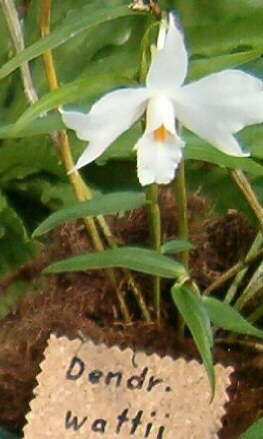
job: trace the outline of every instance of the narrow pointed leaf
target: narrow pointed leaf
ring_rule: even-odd
[[[69,258],[55,263],[51,265],[44,270],[44,273],[52,273],[82,271],[93,269],[100,269],[117,267],[129,269],[144,273],[158,276],[166,278],[177,278],[186,275],[183,265],[155,251],[137,247],[120,247],[122,248],[111,249],[98,252],[89,253]]]
[[[248,173],[253,176],[257,177],[261,177],[263,174],[263,166],[255,161],[249,157],[234,157],[223,153],[207,143],[197,136],[194,135],[189,132],[188,131],[186,137],[189,143],[186,151],[185,158],[187,159],[204,161],[217,164],[219,166],[220,166],[232,169],[240,169]]]
[[[51,215],[42,223],[38,227],[33,233],[33,237],[41,236],[43,234],[51,230],[55,227],[67,221],[72,221],[87,216],[93,216],[111,214],[122,212],[140,207],[146,203],[145,193],[127,192],[118,192],[96,197],[93,199],[85,202],[77,203],[71,207],[59,210]]]
[[[26,128],[16,133],[16,124],[12,124],[0,125],[0,139],[4,139],[20,137],[28,137],[46,134],[59,130],[64,129],[65,126],[61,119],[60,114],[51,114],[51,113],[45,116],[40,117],[32,121],[27,124]]]
[[[29,107],[20,117],[17,121],[11,133],[14,137],[30,123],[34,119],[53,109],[65,104],[77,101],[88,95],[89,101],[90,101],[103,91],[111,88],[125,82],[124,75],[108,74],[93,75],[89,74],[57,89],[46,94],[36,102]]]
[[[246,432],[241,435],[239,439],[259,439],[263,437],[263,417],[262,417],[250,427],[249,428]]]
[[[203,76],[228,68],[235,68],[241,65],[249,62],[256,59],[260,58],[263,52],[262,46],[260,49],[252,50],[230,54],[226,54],[193,61],[190,66],[190,71],[188,75],[188,79],[195,80]]]
[[[184,286],[180,286],[176,285],[172,289],[172,297],[175,304],[183,318],[191,333],[197,346],[207,372],[212,391],[212,395],[214,395],[215,385],[215,379],[211,349],[213,344],[213,340],[209,317],[205,307],[201,299],[196,296],[191,290]]]
[[[163,254],[173,254],[184,251],[193,249],[194,247],[190,242],[184,239],[176,239],[174,240],[169,240],[163,243],[162,247],[161,245],[161,250]]]
[[[57,47],[78,34],[83,31],[100,24],[121,17],[134,14],[127,6],[128,5],[117,7],[103,7],[100,9],[96,8],[93,14],[90,13],[90,5],[79,9],[78,12],[73,14],[70,20],[68,18],[67,22],[59,26],[46,37],[38,41],[20,52],[3,66],[0,70],[0,79],[5,77],[25,62],[27,62],[37,57],[46,51]]]
[[[209,297],[204,297],[203,302],[210,319],[216,327],[226,330],[241,334],[250,335],[261,338],[263,338],[263,332],[255,327],[251,324],[235,309],[231,306],[217,299]]]

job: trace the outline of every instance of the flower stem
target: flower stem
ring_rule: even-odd
[[[177,172],[177,174],[173,184],[174,193],[176,198],[178,214],[178,237],[184,239],[188,240],[188,229],[187,206],[187,198],[185,178],[184,162],[182,161]],[[180,253],[180,258],[186,269],[188,269],[189,261],[189,251],[187,250]]]
[[[64,164],[77,199],[83,201],[92,198],[92,194],[89,188],[85,184],[77,170],[74,169],[74,164],[67,135],[65,131],[63,130],[56,133],[55,139],[58,146],[59,152]],[[47,50],[43,55],[44,66],[45,72],[50,89],[53,90],[58,88],[58,83],[51,50]],[[48,35],[50,30],[50,24],[51,4],[52,0],[42,0],[41,16],[40,23],[40,30],[42,38]],[[113,270],[109,269],[106,271],[117,296],[121,312],[125,321],[130,322],[131,318],[123,296],[119,290],[117,285],[117,281]],[[84,222],[93,242],[94,248],[98,251],[104,250],[104,245],[97,230],[95,222],[92,217],[85,217]]]
[[[6,22],[7,23],[12,40],[16,53],[20,52],[25,48],[23,34],[20,23],[16,8],[13,0],[1,0],[2,7]],[[25,95],[27,99],[30,103],[36,102],[38,98],[36,91],[33,85],[32,79],[29,67],[29,64],[26,62],[20,65],[21,76],[23,84]]]
[[[144,319],[147,323],[151,323],[152,320],[146,304],[142,293],[139,287],[133,277],[129,271],[130,270],[123,269],[123,271],[128,281],[129,286],[132,290],[134,296],[141,311]],[[112,248],[116,248],[117,246],[115,239],[115,238],[112,234],[110,229],[105,219],[102,215],[98,215],[97,219],[103,231],[105,237],[108,243]]]
[[[59,149],[62,159],[68,172],[70,181],[75,192],[76,198],[80,201],[84,201],[93,197],[92,193],[81,177],[79,173],[75,170],[69,145],[68,138],[64,131],[57,133],[61,140]],[[124,273],[140,308],[144,320],[149,323],[152,321],[141,291],[139,287],[128,270],[123,270]],[[54,89],[58,88],[58,84],[51,50],[43,54],[44,65],[50,88]],[[49,32],[50,24],[50,20],[51,0],[43,0],[43,8],[41,16],[41,33],[42,37],[46,36]],[[88,230],[91,235],[94,247],[98,250],[103,250],[104,247],[96,228],[95,222],[92,218],[88,217],[84,219],[84,221]],[[96,218],[107,241],[111,248],[117,247],[115,238],[112,233],[105,219],[102,215],[100,215]],[[116,289],[121,309],[126,321],[130,321],[129,313],[122,296]],[[115,287],[116,287],[116,281],[113,270],[107,270],[108,273]]]
[[[146,192],[146,198],[148,202],[148,214],[150,237],[150,242],[153,249],[160,252],[161,246],[161,221],[160,210],[158,200],[158,185],[154,183],[148,186]],[[153,279],[153,284],[154,302],[156,314],[157,322],[160,323],[161,309],[161,298],[160,277],[156,276]]]
[[[252,188],[250,183],[243,172],[240,170],[231,170],[230,173],[231,176],[239,188],[242,192],[248,203],[253,211],[259,222],[259,224],[262,234],[263,232],[263,208],[259,202],[255,193]]]

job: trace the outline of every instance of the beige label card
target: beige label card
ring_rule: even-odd
[[[210,388],[204,367],[195,361],[187,362],[182,359],[174,360],[169,357],[160,358],[157,354],[150,355],[140,352],[135,354],[131,349],[121,350],[117,347],[108,348],[105,344],[95,345],[90,341],[70,340],[65,337],[58,338],[52,335],[45,353],[45,358],[41,366],[42,370],[38,377],[38,384],[24,431],[25,439],[65,439],[69,438],[102,439],[176,439],[215,439],[221,426],[221,419],[225,412],[224,405],[228,399],[226,391],[230,381],[231,368],[225,368],[221,365],[216,365],[217,386],[214,401],[210,403]]]

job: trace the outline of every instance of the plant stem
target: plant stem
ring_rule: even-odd
[[[80,201],[84,201],[93,197],[92,192],[84,182],[77,170],[75,171],[67,135],[63,130],[57,134],[60,139],[60,148],[59,148],[62,159],[68,172],[69,178],[76,195],[76,198]],[[149,323],[151,322],[151,318],[143,297],[142,293],[139,287],[128,270],[123,270],[130,286],[136,299],[145,321]],[[51,51],[48,51],[43,54],[44,65],[50,89],[57,89],[58,85],[57,78]],[[41,36],[44,37],[49,33],[50,25],[50,20],[51,0],[44,0],[41,18]],[[91,235],[94,247],[98,250],[103,250],[104,248],[103,244],[100,239],[94,220],[88,216],[84,221],[88,230]],[[117,247],[115,239],[106,221],[102,215],[100,215],[96,218],[107,241],[112,248]],[[122,313],[126,316],[125,320],[127,320],[128,312],[127,308],[121,294],[119,294],[119,302],[122,309]],[[116,288],[116,282],[113,270],[107,270]]]
[[[229,303],[233,300],[237,292],[239,286],[247,272],[248,268],[248,266],[244,267],[240,272],[238,272],[233,282],[229,288],[225,297],[224,302]],[[263,240],[262,234],[259,232],[256,237],[252,244],[252,245],[246,256],[248,258],[255,254],[259,249],[262,246]]]
[[[17,53],[24,49],[24,41],[19,19],[13,0],[1,0],[2,7],[14,46]],[[61,131],[52,139],[58,144],[61,157],[63,160],[67,171],[74,169],[74,165],[69,145],[68,138],[65,131]],[[92,197],[91,192],[85,184],[78,173],[75,171],[69,174],[69,178],[77,199],[81,202]],[[25,94],[29,102],[33,103],[37,101],[38,97],[33,85],[28,63],[21,64],[21,73]],[[50,50],[43,55],[45,67],[45,71],[47,76],[50,89],[54,89],[58,88],[56,74],[53,63],[52,54]],[[43,8],[41,16],[41,36],[44,37],[49,33],[50,13],[51,0],[43,1]],[[98,233],[93,219],[88,217],[83,220],[91,235],[94,247],[98,250],[103,250],[104,247]],[[122,296],[120,295],[119,300],[121,309],[126,321],[131,321],[128,313]],[[109,272],[111,282],[116,288],[116,281],[113,272]]]
[[[69,144],[68,137],[65,131],[60,131],[57,133],[59,141],[59,151],[66,168],[69,171],[73,169],[75,170],[73,172],[68,172],[70,182],[72,186],[78,201],[84,201],[93,197],[92,196],[90,189],[86,186],[79,173],[72,167],[74,166]],[[116,293],[122,315],[124,319],[127,323],[131,321],[131,318],[123,296],[119,290],[117,284],[116,278],[113,270],[110,269],[105,270],[108,275],[110,281]],[[94,248],[98,251],[104,250],[104,245],[97,230],[96,225],[92,217],[84,217],[83,220],[88,232],[91,237]]]
[[[74,169],[74,165],[71,153],[69,144],[68,137],[65,131],[58,131],[57,134],[57,141],[59,148],[59,152],[68,173],[68,176],[76,197],[78,201],[84,201],[91,198],[91,192],[85,184],[82,179],[79,173]],[[91,237],[94,248],[99,251],[104,250],[104,246],[102,241],[97,230],[93,217],[85,217],[84,221]],[[73,169],[73,172],[69,171]]]
[[[89,188],[85,184],[77,170],[75,169],[67,134],[64,130],[63,130],[56,133],[56,142],[57,142],[60,155],[63,161],[76,197],[80,202],[91,198],[92,194]],[[50,89],[53,90],[58,88],[58,83],[51,50],[47,50],[43,55],[44,66],[45,72]],[[41,37],[43,38],[49,34],[50,28],[51,0],[42,0],[40,25]],[[130,322],[131,318],[123,296],[117,286],[116,278],[113,270],[109,269],[106,271],[117,296],[121,312],[125,321]],[[84,222],[91,237],[94,248],[98,251],[104,250],[104,245],[97,230],[93,217],[85,217]]]
[[[133,277],[129,271],[130,270],[123,269],[123,271],[126,276],[131,289],[139,307],[142,313],[144,319],[147,323],[151,323],[151,317],[141,291],[139,287]],[[97,219],[103,231],[105,237],[110,247],[115,248],[117,247],[115,239],[111,232],[111,231],[107,223],[102,215],[98,215]]]
[[[92,198],[92,194],[89,188],[85,184],[77,170],[74,169],[74,165],[67,134],[64,130],[63,130],[56,133],[56,140],[61,158],[64,164],[77,199],[81,201]],[[43,53],[44,68],[50,90],[54,90],[59,88],[53,60],[52,52],[49,50]],[[42,7],[40,25],[41,37],[43,38],[49,34],[50,28],[50,18],[51,4],[52,0],[42,0]],[[103,250],[104,246],[101,240],[94,221],[92,217],[85,217],[85,223],[92,240],[95,250]]]
[[[259,222],[261,233],[263,233],[263,209],[258,200],[249,182],[244,173],[240,170],[229,170],[231,176],[242,192],[248,203],[252,209],[256,216]],[[258,259],[263,253],[263,248],[255,253],[250,251],[244,261],[240,261],[234,266],[213,282],[204,292],[205,295],[209,294],[213,291],[219,287],[232,277],[243,270],[248,265],[252,263]],[[228,302],[232,299],[234,293],[235,295],[235,290],[231,289],[227,294],[226,299]],[[259,234],[256,239],[260,241],[261,239]]]
[[[257,342],[246,340],[239,340],[235,338],[232,338],[232,336],[228,336],[230,337],[220,338],[215,338],[215,345],[216,343],[225,344],[229,344],[236,345],[245,346],[251,349],[251,348],[255,350],[256,351],[263,352],[263,344],[259,342]]]
[[[209,295],[210,293],[218,288],[234,276],[248,265],[252,264],[254,262],[258,259],[263,256],[263,248],[256,253],[247,258],[246,257],[244,261],[241,261],[236,264],[224,273],[209,286],[203,293],[203,295]]]
[[[263,208],[259,202],[255,193],[252,188],[250,183],[243,172],[240,170],[231,170],[230,173],[231,176],[242,192],[248,203],[253,211],[259,222],[260,227],[262,234],[263,232]]]
[[[25,48],[23,34],[20,23],[16,8],[13,0],[0,0],[5,18],[7,23],[12,40],[16,53],[20,52]],[[26,62],[20,66],[21,76],[23,84],[25,95],[28,101],[32,103],[36,102],[38,98],[36,91],[33,85],[32,79],[29,67],[29,64]]]
[[[159,206],[158,199],[158,185],[154,183],[148,186],[146,192],[146,198],[148,202],[148,214],[150,237],[150,241],[152,248],[159,252],[160,252],[161,248],[161,219]],[[160,323],[161,309],[161,296],[160,279],[157,275],[153,279],[154,303],[155,307],[157,322]]]
[[[175,178],[172,184],[176,200],[177,209],[178,215],[178,221],[177,225],[178,231],[178,237],[182,239],[188,240],[189,235],[188,224],[187,198],[184,160],[182,160],[180,164]],[[179,313],[178,322],[178,333],[180,338],[184,337],[185,326],[185,322],[182,316]],[[180,253],[179,256],[187,271],[189,267],[189,251],[187,250]],[[180,137],[182,127],[178,121],[178,133]],[[195,292],[195,288],[191,288]]]
[[[238,310],[241,310],[246,304],[249,301],[254,297],[261,291],[262,291],[263,269],[263,263],[261,260],[261,262],[253,274],[253,275],[245,289],[243,290],[241,295],[239,296],[234,305]]]
[[[187,197],[186,188],[185,175],[184,162],[182,161],[180,165],[175,178],[173,184],[174,193],[176,198],[178,214],[178,237],[184,239],[188,240],[189,235],[188,230],[187,205]],[[187,250],[180,254],[180,258],[186,269],[188,269],[189,261],[189,251]]]

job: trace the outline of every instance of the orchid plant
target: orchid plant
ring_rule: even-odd
[[[28,346],[26,325],[21,324],[24,318],[30,323],[45,299],[45,305],[40,320],[40,343],[50,333],[50,327],[42,328],[46,310],[61,314],[56,321],[57,330],[67,330],[63,317],[70,309],[67,320],[73,322],[74,316],[100,325],[103,332],[118,325],[119,339],[134,324],[140,323],[139,329],[156,338],[161,325],[183,338],[186,325],[199,351],[207,371],[213,393],[215,386],[212,342],[235,343],[233,333],[246,335],[241,342],[256,350],[263,347],[247,336],[263,339],[262,328],[254,326],[263,315],[263,307],[260,301],[263,248],[263,210],[259,200],[262,195],[262,127],[250,128],[245,134],[251,139],[239,141],[236,135],[242,128],[263,122],[263,82],[255,76],[231,67],[243,65],[262,75],[262,31],[263,9],[259,2],[212,2],[173,0],[115,0],[110,1],[84,0],[57,2],[49,0],[30,1],[0,0],[1,24],[0,79],[3,83],[0,99],[1,114],[0,137],[1,144],[0,189],[0,277],[5,276],[1,282],[0,319],[12,313],[3,323],[2,336],[11,335],[12,342],[18,329],[23,345]],[[250,217],[258,227],[253,244],[248,237],[244,246],[246,256],[238,252],[203,282],[199,282],[204,271],[217,260],[206,248],[206,236],[195,240],[198,263],[188,258],[193,246],[188,236],[188,215],[194,216],[196,210],[187,209],[187,184],[194,193],[198,189],[203,206],[212,199],[211,215],[221,210],[245,208],[248,201]],[[133,164],[124,161],[121,147],[105,155],[101,163],[114,155],[115,160],[82,176],[78,170],[95,161],[125,132],[137,123],[133,133],[141,131],[131,145],[136,163],[140,190],[123,190],[124,184],[134,188],[138,178],[128,180],[126,173]],[[167,227],[162,227],[159,200],[159,185],[169,185],[169,203],[163,203],[166,219],[173,208],[177,211]],[[193,58],[189,76],[189,56],[182,28],[175,14],[163,12],[169,6],[179,8],[185,24],[186,38],[191,43]],[[38,275],[43,263],[49,264],[42,274],[88,271],[87,276],[58,276],[55,281],[45,283]],[[148,210],[146,238],[139,243],[142,211],[131,226],[134,215],[125,214],[135,209]],[[54,247],[42,256],[43,249],[49,248],[50,240],[41,241],[42,236],[61,225]],[[88,113],[65,110],[64,106],[84,99],[90,105]],[[76,164],[71,149],[79,147],[76,137],[87,143]],[[195,234],[212,219],[195,216]],[[125,227],[118,231],[119,222],[107,217],[119,213]],[[81,226],[63,227],[63,223],[83,219]],[[30,296],[14,314],[15,306],[29,291]],[[67,301],[81,285],[73,306]],[[41,291],[41,300],[36,301],[30,292]],[[124,175],[111,180],[115,168]],[[218,70],[222,70],[197,80],[196,72],[205,75]],[[54,255],[68,255],[60,261],[53,261]],[[95,281],[89,271],[101,270]],[[65,127],[74,130],[77,135],[69,136]],[[229,183],[229,193],[218,197]],[[184,157],[187,165],[187,181],[184,175]],[[32,265],[23,264],[36,255]],[[107,177],[107,165],[111,169],[110,181]],[[60,305],[54,307],[53,300],[56,296]],[[205,141],[222,153],[212,151]],[[175,203],[170,202],[170,192],[175,196]],[[81,329],[89,331],[89,325],[82,324]],[[52,294],[44,295],[51,284]],[[24,325],[25,340],[19,331]],[[213,165],[204,167],[202,159]],[[125,79],[126,87],[117,88]],[[76,300],[83,291],[83,301]],[[189,136],[187,129],[199,138]],[[242,194],[236,193],[236,182]],[[102,96],[94,104],[94,96]],[[157,343],[161,346],[165,333]],[[23,312],[29,302],[28,314]],[[121,138],[119,146],[128,140]],[[95,299],[87,306],[90,296]],[[231,331],[230,339],[224,331]],[[190,74],[196,79],[190,83]]]
[[[263,81],[242,71],[229,69],[214,73],[192,83],[187,83],[188,55],[182,30],[177,18],[173,13],[166,15],[160,8],[157,1],[133,1],[135,14],[127,6],[97,5],[92,11],[92,2],[68,13],[69,0],[52,6],[50,0],[40,0],[40,20],[31,17],[34,26],[39,20],[41,39],[24,50],[23,29],[13,0],[1,0],[5,17],[14,46],[15,56],[10,60],[10,40],[6,38],[6,62],[0,69],[0,79],[6,77],[19,67],[29,108],[20,116],[20,110],[26,103],[21,101],[20,85],[18,101],[14,100],[13,80],[7,79],[2,108],[8,103],[8,114],[12,122],[0,129],[1,142],[13,142],[11,149],[9,143],[2,148],[3,180],[2,187],[8,197],[14,189],[13,179],[15,174],[19,191],[19,210],[22,204],[20,197],[27,183],[31,189],[31,175],[37,174],[43,193],[42,199],[55,200],[60,193],[66,198],[64,176],[54,152],[58,151],[70,181],[67,203],[38,226],[33,235],[35,239],[68,220],[83,218],[94,251],[53,263],[44,272],[51,273],[97,269],[105,269],[107,282],[116,294],[119,310],[118,317],[128,324],[138,315],[147,323],[161,322],[161,292],[160,277],[172,280],[172,297],[181,316],[188,326],[199,349],[213,386],[212,336],[211,323],[217,328],[263,338],[263,332],[244,319],[239,313],[250,294],[240,296],[237,309],[230,305],[235,294],[232,289],[223,301],[206,296],[218,286],[212,283],[202,294],[191,279],[187,257],[182,257],[183,252],[189,253],[192,244],[188,242],[186,194],[183,167],[187,144],[183,126],[225,154],[234,157],[247,157],[251,154],[243,148],[235,136],[243,127],[263,122]],[[78,171],[101,156],[112,143],[141,119],[143,132],[133,147],[137,154],[137,170],[139,182],[146,192],[119,192],[95,196]],[[137,47],[141,44],[142,31],[149,36],[148,20],[140,21],[139,14],[152,12],[155,7],[155,15],[160,21],[156,45],[146,47],[152,58],[147,66],[145,78],[141,78],[140,84],[117,89],[106,94],[95,103],[87,114],[76,111],[65,111],[62,106],[86,96],[91,103],[96,93],[106,90],[105,81],[111,89],[124,78],[120,75],[116,80],[111,77],[112,59],[131,57],[133,68],[129,78],[133,81],[136,74]],[[152,248],[120,246],[104,215],[131,210],[140,207],[149,207],[149,229]],[[177,237],[186,239],[161,242],[161,220],[158,199],[158,184],[174,186],[179,220]],[[114,48],[114,55],[101,57],[100,48],[108,50],[108,46],[100,43],[89,49],[89,59],[96,73],[91,80],[90,71],[86,71],[86,47],[91,41],[89,32],[100,26],[102,38],[106,36],[109,23],[110,43]],[[62,77],[57,78],[56,65],[53,61],[52,50],[73,38],[82,31],[88,31],[89,43],[82,37],[76,44],[79,51],[78,64],[81,68],[81,75],[75,79],[75,45],[66,49],[57,68]],[[239,160],[233,165],[236,181],[256,215],[263,232],[263,210],[248,181],[238,173]],[[262,257],[262,234],[259,233],[245,262],[241,261],[221,276],[221,285],[237,273],[243,275],[247,265]],[[78,138],[89,143],[75,165],[65,127],[75,130]],[[146,295],[142,286],[133,275],[133,270],[152,276],[153,282],[152,296]],[[41,148],[35,148],[35,133],[42,135],[48,134],[52,152],[48,151],[51,164],[45,164],[46,151],[41,140]],[[50,33],[50,23],[57,23],[60,19],[51,15],[54,8],[63,9],[66,18],[62,25]],[[20,224],[20,235],[26,236],[26,228],[9,207],[10,224],[16,232]],[[120,32],[116,39],[116,21],[135,30],[136,38],[131,41],[126,28],[124,39]],[[249,59],[260,59],[262,52],[255,53],[252,38],[246,42],[249,49],[243,64]],[[139,314],[132,315],[126,302],[126,286],[136,301],[137,308],[132,306]],[[75,80],[70,83],[63,68],[68,59]],[[44,59],[43,72],[37,63],[27,64],[40,55]],[[101,62],[108,66],[103,80],[97,81],[96,74],[103,76]],[[50,92],[46,93],[43,79],[38,72],[45,73]],[[6,200],[0,195],[0,207],[6,216]],[[58,114],[46,114],[52,109],[59,109],[63,122]],[[48,183],[43,179],[49,169],[52,177]],[[11,180],[10,189],[6,190],[6,175]],[[0,238],[5,235],[5,229],[0,223]],[[72,187],[78,203],[73,204]],[[257,171],[261,164],[251,161]],[[236,56],[234,43],[230,49]],[[34,79],[39,89],[34,91]],[[27,139],[20,145],[20,140],[23,136]],[[53,186],[56,178],[60,185]],[[225,56],[230,51],[226,45]],[[215,50],[214,58],[220,57]],[[15,252],[19,246],[16,239]],[[178,256],[169,258],[169,253]],[[33,139],[29,144],[30,132]],[[63,181],[58,180],[62,173]]]
[[[248,156],[249,152],[243,150],[233,135],[246,126],[263,122],[263,81],[239,70],[224,70],[192,83],[183,85],[187,74],[188,56],[182,32],[177,23],[174,15],[170,12],[168,23],[164,19],[161,24],[156,49],[147,75],[145,87],[119,89],[105,95],[94,104],[88,114],[72,111],[62,111],[62,118],[67,127],[75,130],[79,139],[89,141],[89,145],[77,161],[76,168],[79,169],[97,159],[115,140],[119,136],[128,129],[146,112],[146,126],[144,132],[133,148],[137,151],[137,170],[139,180],[142,186],[154,183],[169,184],[174,178],[176,170],[183,156],[182,151],[186,143],[178,131],[178,122],[224,153],[238,157]]]
[[[107,94],[97,101],[87,114],[75,111],[61,111],[63,121],[68,128],[75,130],[78,138],[90,142],[76,163],[77,170],[97,159],[118,137],[132,126],[140,118],[145,115],[144,132],[133,147],[137,154],[137,173],[140,184],[147,187],[147,196],[149,204],[149,226],[152,248],[159,252],[161,247],[161,223],[158,202],[158,184],[170,184],[174,179],[178,168],[183,158],[185,143],[179,127],[184,126],[225,154],[237,157],[246,157],[250,155],[248,151],[243,150],[234,134],[246,126],[263,122],[263,83],[260,79],[238,70],[225,70],[207,76],[197,81],[184,85],[188,68],[188,55],[182,31],[174,14],[170,13],[167,17],[162,17],[156,46],[152,52],[152,57],[144,86],[121,88]],[[177,198],[179,211],[178,234],[180,238],[188,239],[187,214],[187,205],[183,166],[175,180],[175,193]],[[161,287],[159,278],[154,276],[153,289],[157,320],[160,320]],[[181,260],[188,269],[188,252],[181,252]]]

